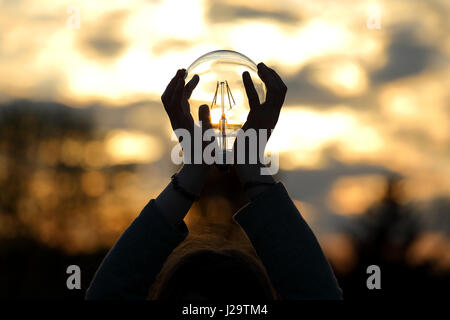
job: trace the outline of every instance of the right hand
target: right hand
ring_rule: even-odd
[[[265,146],[264,144],[262,150],[259,150],[260,143],[259,138],[259,130],[263,129],[267,130],[267,142],[271,134],[277,123],[282,106],[284,102],[287,90],[286,86],[278,74],[272,69],[268,67],[263,63],[259,63],[257,67],[259,76],[266,86],[267,92],[265,102],[261,104],[252,80],[250,75],[246,70],[242,75],[244,84],[250,107],[250,111],[248,115],[247,119],[242,128],[244,132],[249,129],[253,129],[256,131],[258,139],[258,147],[254,149],[258,151],[258,155],[264,152]],[[246,146],[246,152],[250,151],[249,150],[248,146]],[[236,148],[236,143],[239,138],[239,134],[235,143]]]

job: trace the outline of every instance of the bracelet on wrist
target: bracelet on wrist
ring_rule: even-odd
[[[183,196],[189,200],[193,201],[197,201],[199,198],[199,196],[195,194],[190,192],[181,186],[179,184],[177,174],[175,173],[171,178],[173,188],[176,191],[183,195]]]

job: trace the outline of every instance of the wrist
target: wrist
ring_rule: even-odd
[[[210,166],[206,165],[199,165],[185,164],[177,174],[178,180],[179,185],[189,192],[194,194],[199,195],[205,183],[208,176],[210,170]]]
[[[251,180],[257,180],[261,178],[265,181],[266,181],[268,177],[272,177],[271,176],[263,175],[261,173],[261,169],[265,167],[265,165],[261,163],[258,163],[254,164],[236,164],[235,166],[236,172],[238,176],[241,181],[241,183],[245,183]]]
[[[244,188],[246,193],[252,201],[253,200],[276,183],[274,179],[271,175],[262,175],[261,170],[265,166],[262,164],[242,164],[240,165],[236,165],[236,172],[239,179]]]
[[[210,170],[210,166],[205,164],[184,164],[183,166],[178,173],[178,175],[184,175],[198,179],[206,179],[208,175]]]

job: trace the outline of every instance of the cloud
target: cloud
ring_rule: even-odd
[[[91,39],[87,40],[85,44],[96,53],[101,56],[106,57],[116,57],[120,55],[124,48],[124,42],[119,40],[112,37],[108,38],[108,37],[101,36],[99,37],[95,37]]]
[[[426,69],[430,61],[434,59],[438,54],[435,48],[423,44],[417,41],[411,32],[400,30],[393,35],[391,44],[388,49],[388,62],[382,69],[372,74],[371,78],[374,83],[386,82],[421,73],[422,71]]]
[[[326,168],[314,170],[308,169],[299,169],[291,171],[280,171],[279,178],[283,182],[292,198],[309,204],[317,208],[315,219],[317,223],[313,226],[315,231],[337,230],[343,227],[349,227],[349,222],[347,217],[336,215],[336,211],[328,205],[327,200],[329,193],[334,185],[340,178],[352,176],[356,177],[370,175],[376,175],[388,177],[396,174],[385,167],[380,165],[356,164],[348,165],[333,159],[329,158],[330,165]]]
[[[290,12],[278,10],[266,11],[239,5],[226,4],[220,1],[213,1],[209,8],[207,13],[207,17],[210,23],[215,23],[234,22],[240,19],[260,19],[262,18],[274,20],[279,23],[295,23],[299,21],[299,18],[291,14]]]
[[[289,190],[293,198],[304,200],[308,202],[315,202],[315,200],[319,199],[323,200],[329,191],[334,181],[343,176],[355,176],[373,174],[385,175],[386,176],[395,174],[385,167],[380,165],[358,164],[346,164],[333,159],[329,156],[330,165],[326,168],[314,170],[308,169],[300,169],[293,171],[280,171],[283,181]],[[303,181],[299,185],[298,181]]]
[[[318,108],[324,109],[334,107],[340,104],[344,104],[350,107],[360,108],[360,106],[365,106],[365,108],[374,105],[373,100],[373,93],[369,91],[355,96],[338,96],[330,90],[315,83],[312,80],[316,67],[316,63],[309,63],[297,73],[291,76],[282,77],[288,88],[288,92],[286,98],[285,105],[313,105]]]
[[[80,43],[81,51],[86,54],[95,56],[96,58],[105,59],[113,59],[118,57],[125,51],[127,44],[120,32],[124,19],[127,17],[128,13],[122,9],[108,14],[104,17],[96,24],[91,26],[90,25],[84,26],[83,24]]]
[[[188,41],[176,39],[167,39],[156,43],[152,48],[153,53],[157,55],[163,55],[171,51],[183,50],[192,46],[194,44]]]
[[[286,99],[286,105],[300,105],[304,104],[309,105],[311,104],[323,107],[323,106],[332,105],[342,102],[342,98],[336,96],[329,91],[318,86],[310,81],[313,65],[311,64],[305,67],[298,73],[296,75],[285,78],[285,82],[288,88],[288,93]]]

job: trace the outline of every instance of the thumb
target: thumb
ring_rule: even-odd
[[[199,120],[202,121],[202,126],[204,130],[212,128],[210,113],[210,109],[209,109],[208,105],[204,104],[199,107],[198,112]]]

